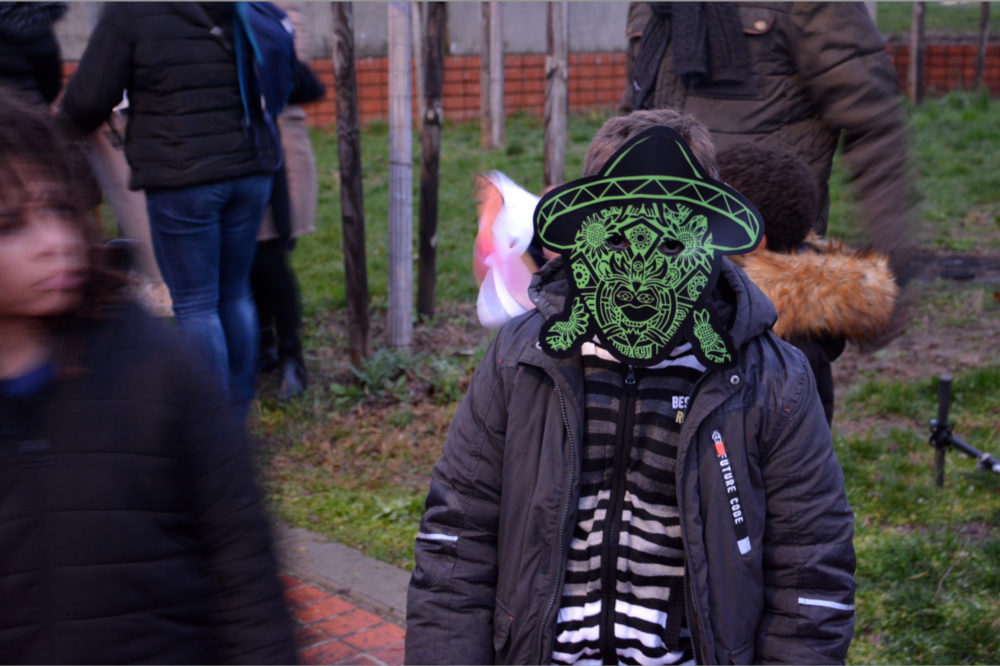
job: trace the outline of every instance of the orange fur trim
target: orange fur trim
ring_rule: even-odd
[[[799,254],[784,254],[762,251],[740,257],[739,262],[747,275],[771,300],[778,312],[778,319],[772,330],[780,337],[785,338],[802,335],[836,335],[858,344],[875,339],[889,323],[899,289],[884,255],[856,250],[837,241],[809,238],[821,252],[807,250]]]

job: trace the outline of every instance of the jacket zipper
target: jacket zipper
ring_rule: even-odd
[[[545,656],[545,632],[551,621],[550,619],[559,597],[565,575],[566,559],[566,532],[576,480],[576,449],[567,414],[565,399],[559,383],[553,375],[553,380],[560,403],[561,413],[569,444],[570,466],[569,481],[561,519],[558,546],[559,561],[550,596],[542,616],[542,620],[539,625],[537,647],[538,658],[536,664],[551,663],[551,654]]]
[[[605,519],[601,561],[601,594],[600,649],[604,664],[618,664],[615,641],[615,609],[617,597],[617,566],[619,539],[622,524],[621,515],[624,501],[629,452],[632,448],[637,389],[634,366],[628,365],[624,378],[624,392],[622,398],[612,473],[612,485]]]
[[[705,664],[709,662],[705,655],[700,654],[699,645],[704,642],[701,637],[700,624],[697,626],[691,623],[694,616],[691,609],[693,605],[692,596],[692,585],[689,576],[686,574],[684,578],[685,598],[684,609],[685,623],[688,628],[691,635],[692,649],[695,658],[695,662],[699,664]]]

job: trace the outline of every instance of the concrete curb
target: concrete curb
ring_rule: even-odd
[[[303,529],[278,521],[272,526],[272,535],[280,569],[344,597],[401,626],[405,626],[406,593],[410,577],[409,572],[364,555],[358,551]]]

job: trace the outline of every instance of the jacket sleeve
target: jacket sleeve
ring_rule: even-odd
[[[634,102],[635,88],[633,82],[636,62],[638,54],[638,45],[643,33],[643,29],[653,14],[645,2],[630,2],[628,8],[625,33],[626,43],[625,53],[626,69],[625,84],[619,106],[619,112],[623,114],[629,113],[634,110]]]
[[[106,3],[91,35],[77,69],[67,85],[60,109],[60,117],[69,127],[82,135],[90,134],[109,118],[112,110],[121,100],[130,78],[132,66],[132,40],[128,13],[130,3],[112,3]]]
[[[886,52],[884,42],[862,3],[819,2],[815,3],[795,3],[787,37],[788,46],[801,82],[826,123],[843,134],[843,154],[854,193],[862,205],[866,228],[873,246],[891,257],[893,269],[900,273],[911,249],[910,230],[913,203],[908,162],[909,144],[896,73]]]
[[[497,571],[497,537],[506,406],[497,365],[497,343],[495,339],[479,367],[451,425],[442,456],[435,466],[415,546],[415,565],[408,592],[405,661],[411,664],[493,664],[493,620]]]
[[[224,401],[213,380],[196,376],[183,387],[191,396],[187,401],[187,419],[182,430],[183,452],[191,495],[190,502],[198,545],[205,563],[204,568],[211,587],[209,625],[214,663],[256,664],[287,664],[296,662],[290,621],[277,573],[268,524],[255,481],[255,471],[243,429]]]
[[[843,663],[854,629],[855,556],[853,546],[853,515],[846,499],[843,474],[833,450],[832,440],[809,366],[802,355],[793,349],[792,368],[783,387],[782,410],[761,460],[766,493],[767,528],[764,543],[765,612],[758,627],[756,663]]]
[[[39,90],[46,103],[50,104],[57,98],[62,86],[62,61],[58,43],[53,32],[50,31],[38,37],[36,41],[26,48],[27,56],[30,61]]]
[[[297,59],[294,64],[293,87],[288,100],[288,104],[305,104],[322,98],[326,92],[326,88],[309,66]]]

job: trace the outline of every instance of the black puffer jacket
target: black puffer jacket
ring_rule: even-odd
[[[699,663],[842,663],[852,634],[854,585],[853,517],[845,497],[843,478],[808,364],[800,352],[767,331],[775,319],[775,309],[739,269],[727,262],[720,279],[733,290],[736,308],[731,333],[741,355],[737,368],[707,373],[698,383],[680,437],[676,480],[688,577],[687,612]],[[578,501],[584,414],[583,373],[579,357],[555,361],[536,346],[544,318],[561,310],[568,283],[557,259],[549,262],[532,280],[532,297],[538,309],[506,323],[490,346],[453,421],[442,456],[435,468],[415,548],[416,562],[408,595],[406,653],[407,663],[550,663],[559,602]],[[715,434],[725,441],[751,546],[741,555],[730,493],[716,453]]]
[[[677,76],[671,43],[661,60],[649,108],[670,107],[686,111],[708,126],[720,151],[744,141],[761,141],[791,151],[811,167],[820,187],[822,216],[817,231],[825,233],[828,204],[828,182],[837,141],[843,140],[843,156],[874,247],[890,257],[893,269],[905,279],[905,266],[912,249],[909,230],[912,200],[909,193],[908,140],[895,70],[885,51],[883,40],[862,3],[842,2],[737,2],[736,7],[748,48],[753,73],[745,84],[702,82],[688,89]],[[622,100],[622,111],[632,110],[634,90],[633,75],[640,39],[653,15],[647,3],[631,3],[628,19],[627,83]]]
[[[253,112],[245,127],[232,34],[232,6],[210,7],[212,15],[198,3],[111,3],[106,4],[63,99],[62,112],[82,133],[90,133],[106,120],[127,88],[129,103],[125,152],[132,170],[132,189],[185,187],[274,171],[278,163],[276,148],[259,116]]]
[[[45,104],[50,104],[55,100],[62,86],[61,60],[59,46],[53,30],[53,24],[66,13],[66,3],[42,2],[1,2],[0,7],[0,84],[19,90]]]
[[[77,377],[55,381],[38,395],[24,399],[0,398],[0,601],[0,661],[7,663],[294,663],[291,632],[246,442],[235,419],[227,418],[221,393],[191,368],[169,330],[146,315],[129,309],[89,326],[82,334]]]

